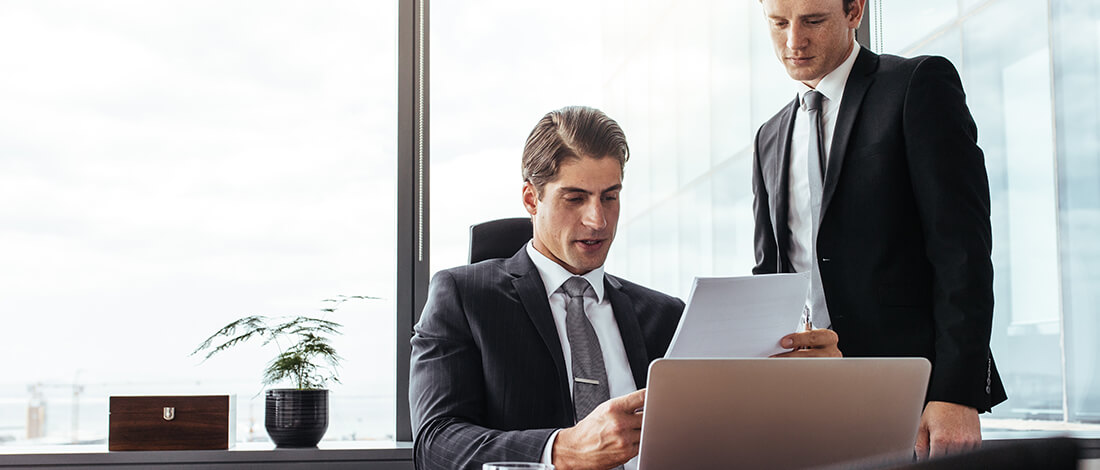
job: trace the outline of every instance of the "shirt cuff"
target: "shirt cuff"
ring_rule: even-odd
[[[540,463],[547,464],[552,464],[552,454],[553,446],[555,442],[560,429],[553,432],[550,436],[545,446]]]

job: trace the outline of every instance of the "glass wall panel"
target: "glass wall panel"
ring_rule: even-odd
[[[756,128],[795,96],[796,89],[774,56],[760,5],[755,2],[697,1],[676,3],[672,12],[651,3],[652,18],[645,23],[659,25],[654,30],[614,26],[625,22],[643,8],[630,5],[623,13],[607,15],[611,31],[623,31],[632,47],[622,49],[604,48],[604,62],[615,69],[638,70],[641,64],[652,64],[671,50],[680,58],[674,63],[649,67],[651,72],[609,77],[604,87],[605,97],[626,86],[648,90],[652,96],[628,94],[625,103],[611,99],[605,109],[625,126],[635,157],[649,159],[652,165],[628,166],[626,178],[640,178],[652,183],[648,187],[627,183],[623,192],[623,204],[632,206],[620,221],[620,233],[630,237],[632,258],[642,233],[649,232],[649,262],[643,265],[613,254],[608,261],[609,269],[628,278],[653,280],[649,286],[676,296],[687,296],[694,276],[748,274],[753,266],[750,150]],[[630,101],[671,102],[675,113],[669,114],[669,105],[637,111]],[[639,140],[633,128],[644,127],[649,135]],[[677,73],[668,76],[667,67],[673,67]]]
[[[716,0],[626,2],[622,0],[559,3],[553,9],[489,0],[433,4],[433,17],[448,19],[432,21],[433,270],[465,263],[469,225],[491,219],[526,215],[520,202],[520,160],[524,139],[542,113],[567,105],[584,104],[601,108],[624,127],[632,152],[625,176],[619,232],[608,261],[608,271],[674,295],[686,295],[693,276],[749,272],[752,266],[751,145],[755,129],[795,95],[795,88],[774,57],[759,3]],[[462,85],[471,80],[489,80],[491,84]]]
[[[552,9],[537,3],[506,0],[482,0],[470,2],[433,2],[431,10],[431,176],[431,267],[433,271],[466,263],[468,256],[468,226],[497,218],[527,216],[521,201],[521,161],[523,146],[530,131],[546,112],[568,105],[579,104],[598,106],[602,104],[601,76],[615,71],[601,61],[605,32],[600,19],[601,3],[576,0],[557,2]],[[626,185],[640,184],[633,171],[646,163],[645,158],[635,158],[628,164]],[[643,136],[628,127],[626,133],[632,144]],[[647,97],[648,90],[634,90]]]
[[[979,128],[979,143],[985,151],[993,206],[995,286],[995,326],[993,344],[1009,394],[1009,401],[995,409],[995,415],[1044,419],[1063,419],[1062,392],[1060,301],[1058,293],[1056,215],[1052,129],[1049,53],[1046,21],[1036,23],[1035,18],[1045,18],[1045,4],[1025,0],[1001,0],[976,13],[962,25],[964,67],[962,73],[969,101]]]
[[[872,7],[880,10],[873,15],[867,15],[868,20],[881,18],[882,33],[881,37],[882,45],[885,51],[895,51],[918,47],[920,43],[929,39],[930,33],[958,17],[958,0],[936,0],[906,1],[874,0],[867,3]],[[872,27],[878,26],[872,23]]]
[[[965,13],[975,8],[991,1],[992,0],[959,0],[961,9],[963,13]]]
[[[962,34],[962,28],[952,28],[922,44],[919,48],[913,49],[912,55],[937,55],[945,57],[953,63],[960,72],[966,68],[965,57],[963,53]]]
[[[741,276],[750,275],[755,262],[753,228],[755,223],[753,211],[753,199],[751,189],[752,152],[751,148],[744,148],[722,164],[714,168],[713,175],[712,203],[714,239],[714,249],[711,255],[712,263],[709,272],[716,276]],[[750,182],[744,182],[746,175],[750,175]]]
[[[1069,420],[1100,423],[1100,343],[1095,332],[1100,330],[1100,157],[1100,78],[1100,6],[1093,2],[1058,0],[1052,2],[1055,105],[1060,213],[1061,266],[1067,382],[1067,404]]]
[[[341,294],[379,296],[380,300],[347,304],[327,318],[345,324],[333,346],[344,359],[340,384],[332,384],[330,440],[387,438],[395,428],[393,319],[395,282],[396,2],[190,1],[7,1],[0,3],[0,220],[0,308],[3,351],[7,357],[0,380],[0,446],[106,442],[109,395],[236,394],[239,441],[266,441],[261,375],[277,346],[246,345],[203,363],[189,353],[220,326],[245,315],[321,314],[322,300]]]
[[[960,17],[921,22],[893,11],[902,7],[892,2],[884,6],[882,27],[888,52],[906,55],[941,54],[958,65],[979,130],[979,142],[985,152],[992,197],[996,306],[992,344],[1010,399],[994,410],[993,416],[1100,423],[1100,361],[1100,343],[1091,332],[1100,327],[1100,268],[1100,164],[1096,158],[1100,151],[1100,27],[1100,8],[1094,2],[1006,0],[959,0]],[[913,34],[908,45],[890,39]]]

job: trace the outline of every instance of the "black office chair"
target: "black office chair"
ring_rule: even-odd
[[[469,264],[489,259],[511,257],[533,237],[533,230],[530,217],[500,219],[472,225],[470,231]]]
[[[1033,469],[1056,470],[1077,470],[1080,453],[1079,446],[1074,439],[1066,437],[1026,439],[1006,441],[986,441],[979,450],[920,462],[880,466],[855,467],[855,468],[883,470],[968,470],[972,469],[1027,470]]]

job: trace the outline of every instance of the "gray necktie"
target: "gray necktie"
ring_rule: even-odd
[[[821,218],[824,175],[826,166],[824,135],[822,127],[822,104],[824,97],[820,92],[813,90],[804,94],[804,103],[809,119],[810,134],[809,139],[808,168],[811,201],[812,233],[810,246],[812,260],[811,279],[809,297],[813,324],[815,328],[826,328],[831,324],[826,303],[820,272],[819,259],[817,251],[817,241]]]
[[[584,311],[584,293],[590,286],[586,279],[575,276],[567,280],[562,287],[568,297],[566,305],[566,330],[572,358],[572,371],[574,379],[573,390],[573,398],[576,420],[580,421],[585,417],[597,406],[610,398],[606,371],[598,338]]]

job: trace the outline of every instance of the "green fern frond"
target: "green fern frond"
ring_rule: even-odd
[[[203,362],[216,354],[257,336],[263,337],[271,333],[266,324],[268,317],[260,316],[249,316],[237,320],[223,327],[217,332],[206,339],[191,353],[192,356],[206,349],[210,349],[216,339],[220,337],[230,337],[230,338],[212,349],[203,357]],[[244,330],[245,332],[234,337],[238,328]]]
[[[191,355],[209,350],[203,360],[253,338],[263,338],[262,345],[266,345],[273,341],[286,346],[264,369],[263,384],[271,385],[290,380],[300,389],[320,389],[330,382],[339,383],[338,368],[343,358],[338,355],[329,340],[329,336],[341,335],[342,324],[321,318],[305,316],[292,316],[276,318],[254,315],[239,319],[223,327],[200,344]],[[342,303],[351,300],[373,300],[379,297],[357,295],[353,296],[340,295],[335,298],[321,300],[333,305],[320,309],[327,314],[335,312]],[[222,343],[215,345],[218,338],[227,338]]]

